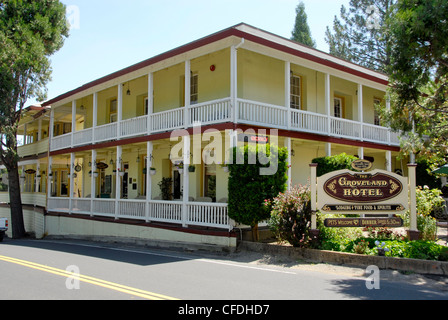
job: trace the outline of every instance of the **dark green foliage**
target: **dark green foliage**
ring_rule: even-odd
[[[329,46],[329,53],[336,56],[377,71],[384,72],[390,60],[390,53],[387,46],[388,40],[388,33],[385,24],[386,19],[393,14],[393,5],[397,0],[351,0],[348,9],[344,6],[341,7],[340,14],[340,19],[335,16],[332,29],[327,27],[325,39]]]
[[[312,160],[312,163],[318,164],[317,169],[317,178],[327,173],[334,171],[346,169],[352,169],[351,164],[354,161],[358,159],[358,158],[354,156],[348,155],[345,153],[341,154],[327,157],[316,158]]]
[[[254,227],[261,221],[269,219],[270,215],[269,209],[264,206],[265,199],[272,199],[280,193],[285,191],[287,179],[287,149],[278,147],[273,145],[252,145],[250,144],[243,147],[237,147],[233,148],[233,163],[228,165],[229,169],[228,196],[228,211],[229,217],[237,222]],[[260,158],[256,156],[256,161],[251,161],[260,151],[260,149],[265,150],[270,163],[266,164],[260,163]],[[266,175],[261,174],[260,169],[266,170],[271,165],[272,170]],[[239,155],[244,156],[239,159]]]
[[[311,36],[311,32],[309,26],[307,22],[307,15],[305,11],[305,6],[303,2],[300,2],[296,9],[296,16],[294,28],[292,32],[291,40],[293,40],[302,44],[312,47],[317,47],[315,42]]]
[[[45,87],[51,76],[50,56],[61,48],[69,32],[66,17],[65,5],[55,0],[2,0],[0,4],[0,135],[2,139],[2,146],[0,150],[0,160],[8,171],[11,217],[11,227],[13,238],[20,238],[25,234],[19,184],[17,142],[17,129],[21,116],[22,111],[27,99],[34,97],[44,100],[46,93]]]

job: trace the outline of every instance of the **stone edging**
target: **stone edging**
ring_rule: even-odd
[[[261,253],[276,256],[280,255],[294,259],[299,259],[317,263],[326,263],[350,266],[366,267],[374,265],[381,269],[390,269],[400,271],[411,272],[421,274],[439,275],[448,276],[448,262],[424,260],[401,258],[364,255],[340,252],[310,249],[298,248],[273,244],[243,241],[239,243],[238,250],[243,250]]]

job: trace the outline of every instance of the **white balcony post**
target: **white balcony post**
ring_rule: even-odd
[[[72,113],[71,136],[71,147],[73,147],[74,143],[74,134],[76,130],[76,100],[73,100],[72,103]]]
[[[123,85],[121,82],[118,86],[117,105],[117,139],[120,139],[121,135],[121,124],[122,118],[123,98]]]
[[[51,195],[52,189],[52,183],[53,179],[52,168],[53,157],[49,156],[48,160],[47,173],[47,198],[49,198],[53,195]]]
[[[38,176],[40,176],[40,163],[37,163],[36,169],[35,180],[35,191],[33,192],[38,193],[39,193],[40,179]]]
[[[70,155],[70,186],[69,193],[70,191],[69,198],[69,214],[72,214],[73,206],[74,185],[74,169],[75,155],[76,154],[72,153]]]
[[[98,93],[96,92],[94,93],[93,94],[93,111],[92,128],[93,126],[94,130],[97,125],[97,121],[98,117],[97,113],[98,109]]]
[[[52,108],[50,112],[50,116],[49,131],[49,135],[50,141],[50,143],[53,138],[54,136],[54,116],[55,110]],[[50,144],[50,148],[51,146],[51,142]]]
[[[119,208],[119,200],[121,197],[121,176],[120,176],[118,168],[120,168],[120,172],[122,170],[121,166],[122,158],[121,160],[122,154],[122,148],[121,146],[117,146],[117,157],[116,168],[117,166],[116,175],[116,185],[115,204],[115,219],[118,220]]]
[[[288,160],[287,158],[288,166],[289,166],[288,169],[287,174],[288,178],[287,183],[287,190],[291,190],[292,182],[292,142],[290,137],[286,137],[285,140],[285,147],[287,147],[288,151]]]
[[[91,165],[90,169],[91,173],[91,214],[92,218],[94,213],[93,210],[93,206],[94,200],[96,197],[96,179],[94,173],[96,169],[97,150],[92,150],[91,161]]]
[[[329,157],[332,155],[332,147],[331,143],[327,143],[325,144],[326,156]]]
[[[182,217],[182,223],[183,227],[188,227],[187,223],[188,213],[188,206],[187,206],[189,199],[189,174],[188,167],[190,163],[190,138],[187,134],[187,136],[183,136],[183,162],[184,166],[183,175],[183,194]]]
[[[389,111],[390,111],[390,98],[387,94],[386,99],[386,110]],[[391,129],[388,129],[387,134],[387,141],[389,144],[390,146],[391,142]]]
[[[331,97],[330,93],[331,89],[330,76],[327,72],[325,75],[325,104],[327,119],[327,134],[330,135],[331,135]]]
[[[42,119],[41,117],[38,121],[38,135],[37,139],[38,141],[42,140]]]
[[[152,131],[152,117],[154,106],[154,98],[153,100],[154,92],[154,77],[152,72],[148,74],[148,103],[147,122],[147,130],[149,135]]]
[[[187,128],[189,127],[189,119],[188,115],[190,110],[189,109],[191,101],[190,102],[191,96],[191,64],[190,60],[186,60],[185,63],[185,88],[184,90],[185,94],[184,101],[185,99],[184,114],[184,127]]]
[[[286,61],[285,62],[285,105],[287,112],[287,128],[290,129],[291,127],[291,102],[290,104],[291,96],[291,66],[290,62]]]
[[[24,124],[24,130],[23,145],[24,145],[28,144],[27,137],[27,124]]]
[[[386,170],[390,172],[392,172],[392,155],[391,151],[386,151]]]
[[[150,173],[150,169],[152,166],[153,143],[153,142],[148,140],[147,144],[146,173],[146,199],[145,210],[146,222],[150,222],[149,202],[152,198],[152,177]]]
[[[359,147],[358,150],[358,155],[359,159],[364,159],[364,147]]]
[[[230,74],[230,92],[232,109],[233,115],[232,114],[233,121],[234,123],[238,123],[238,112],[237,91],[237,50],[235,46],[232,46],[230,50],[230,69],[231,67]]]
[[[363,129],[363,88],[362,84],[358,84],[358,120],[360,123],[360,140],[362,141],[364,140]]]

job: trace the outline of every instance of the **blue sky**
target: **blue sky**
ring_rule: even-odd
[[[283,37],[290,38],[295,18],[295,9],[300,0],[169,0],[165,1],[155,0],[62,0],[68,7],[74,9],[69,16],[74,25],[62,49],[51,57],[53,71],[52,80],[48,85],[48,100],[91,81],[174,48],[237,24],[243,22]],[[331,26],[335,15],[339,16],[341,5],[348,6],[349,0],[304,0],[312,35],[316,41],[318,49],[328,52],[328,47],[324,40],[326,26]],[[36,100],[28,100],[27,105],[34,104]]]

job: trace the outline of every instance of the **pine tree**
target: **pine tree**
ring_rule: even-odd
[[[397,0],[351,0],[349,10],[342,6],[340,13],[340,21],[336,15],[333,24],[333,32],[327,27],[325,40],[329,45],[329,53],[338,57],[377,71],[386,72],[386,67],[390,62],[390,54],[387,45],[388,41],[388,37],[385,26],[386,19],[391,16],[394,4]]]
[[[295,25],[292,34],[291,40],[295,41],[314,48],[316,47],[316,43],[311,36],[311,32],[309,26],[307,22],[307,16],[305,10],[305,6],[303,2],[300,2],[296,9],[296,16]]]

